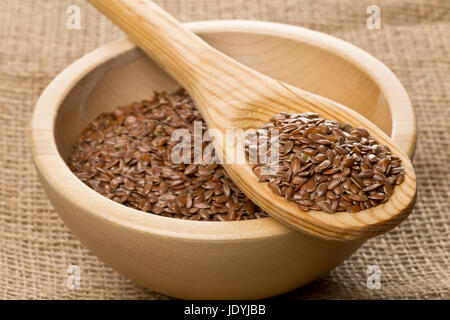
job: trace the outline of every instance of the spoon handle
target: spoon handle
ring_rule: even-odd
[[[192,32],[183,26],[174,18],[150,0],[89,0],[96,8],[104,14],[124,31],[136,45],[144,51],[184,87],[193,94],[204,86],[215,86],[220,83],[219,81],[230,77],[228,70],[233,69],[233,78],[238,77],[239,71],[245,69],[245,78],[248,78],[249,69],[224,55],[212,47]],[[227,88],[228,95],[230,90]]]

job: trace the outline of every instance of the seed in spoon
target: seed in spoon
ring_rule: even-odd
[[[310,113],[296,114],[282,112],[271,119],[271,121],[260,129],[277,129],[282,132],[277,140],[280,144],[280,157],[279,170],[273,174],[268,174],[258,181],[262,183],[268,183],[269,188],[277,195],[283,195],[287,201],[295,202],[302,209],[321,210],[330,213],[341,211],[358,212],[378,205],[386,201],[393,193],[394,187],[404,181],[404,170],[401,166],[399,157],[392,155],[387,146],[380,145],[370,134],[368,130],[359,127],[355,128],[349,124],[341,124],[337,121],[320,118],[319,115]],[[258,171],[268,167],[268,164],[258,163]],[[271,137],[269,133],[268,140],[266,151],[271,147]]]

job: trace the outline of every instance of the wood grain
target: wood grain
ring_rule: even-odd
[[[275,114],[281,111],[296,112],[316,112],[325,118],[338,120],[369,129],[371,134],[381,143],[389,146],[394,154],[399,155],[405,170],[405,182],[396,187],[393,196],[385,204],[357,213],[343,212],[331,215],[315,211],[305,212],[299,209],[295,204],[286,202],[282,197],[273,195],[265,184],[259,184],[247,164],[228,164],[228,154],[235,154],[233,145],[227,145],[220,138],[214,141],[217,153],[224,155],[224,168],[234,181],[248,197],[278,220],[295,229],[321,238],[338,240],[367,239],[388,231],[405,219],[412,209],[416,196],[416,182],[413,167],[407,155],[395,145],[388,136],[368,120],[350,109],[333,101],[281,82],[261,74],[226,56],[213,48],[179,23],[151,1],[127,0],[89,0],[131,37],[135,43],[156,61],[172,76],[189,91],[209,129],[215,128],[225,134],[226,128],[255,128],[255,122],[267,121]]]

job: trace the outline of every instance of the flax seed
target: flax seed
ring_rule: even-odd
[[[279,129],[280,157],[279,169],[274,175],[264,175],[263,179],[259,173],[267,164],[257,164],[258,169],[253,171],[259,176],[259,182],[266,183],[275,194],[284,196],[286,200],[295,202],[301,210],[322,210],[329,213],[341,211],[356,212],[374,207],[384,202],[393,194],[394,186],[401,184],[404,180],[404,170],[401,166],[400,157],[391,154],[387,147],[377,143],[364,128],[355,128],[349,124],[341,124],[335,120],[326,120],[313,113],[295,114],[283,112],[273,117],[269,123],[261,128],[265,133],[269,129]],[[272,143],[269,135],[267,147]],[[246,144],[247,149],[250,144]]]
[[[192,142],[194,137],[193,127],[194,121],[202,121],[201,115],[195,108],[193,101],[184,90],[181,89],[171,94],[163,92],[156,93],[151,99],[115,109],[113,112],[101,114],[82,132],[68,160],[69,167],[84,183],[108,198],[127,206],[143,211],[168,217],[194,220],[215,221],[231,221],[261,218],[269,216],[250,201],[237,187],[218,164],[176,164],[172,162],[171,151],[178,142],[171,141],[171,133],[178,128],[188,129],[191,134]],[[293,149],[294,144],[289,142],[284,144],[287,154]],[[233,198],[229,208],[223,205]],[[288,132],[298,127],[291,125]],[[202,128],[206,131],[206,124],[202,122]],[[287,189],[288,195],[292,192]]]

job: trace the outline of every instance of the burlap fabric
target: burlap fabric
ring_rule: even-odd
[[[443,0],[387,0],[383,1],[335,0],[159,0],[159,4],[182,21],[217,19],[244,19],[267,20],[303,26],[337,36],[366,50],[377,57],[393,70],[406,88],[417,110],[419,137],[414,163],[418,179],[419,192],[417,204],[411,217],[395,230],[367,242],[359,251],[337,268],[322,278],[303,288],[280,297],[281,299],[322,298],[338,299],[381,298],[450,298],[449,189],[449,166],[450,46],[450,2]],[[105,43],[123,37],[122,32],[83,0],[0,0],[0,299],[66,299],[70,298],[83,299],[162,299],[169,298],[137,286],[98,260],[67,229],[54,211],[40,185],[31,162],[27,128],[34,104],[43,90],[56,74],[80,56]],[[368,30],[366,26],[366,8],[372,4],[380,5],[382,12],[382,30]],[[370,265],[379,265],[381,272],[381,290],[369,290],[366,286],[366,268]],[[70,30],[66,27],[67,9],[73,3],[81,8],[81,30]],[[66,285],[67,275],[66,271],[69,265],[78,265],[81,269],[81,290],[69,290]]]

